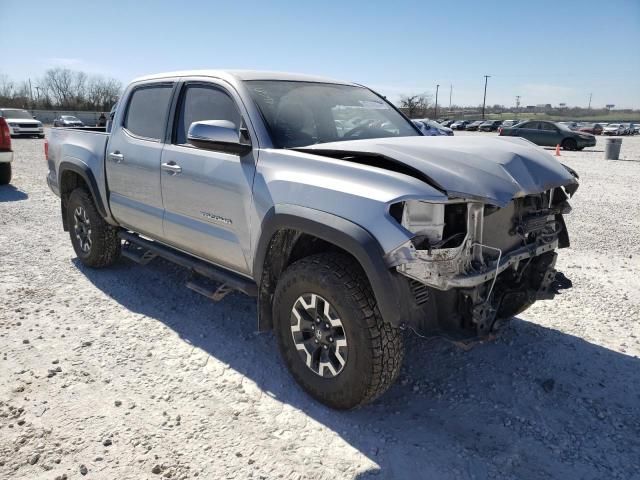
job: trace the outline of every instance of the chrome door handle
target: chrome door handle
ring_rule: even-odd
[[[112,152],[108,155],[110,160],[115,163],[122,163],[124,160],[124,155],[116,151],[117,152]]]
[[[165,163],[161,164],[161,168],[165,171],[171,175],[176,175],[181,173],[182,172],[182,168],[174,162],[169,162],[171,163]]]

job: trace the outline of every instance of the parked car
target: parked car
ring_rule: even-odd
[[[498,325],[531,306],[536,300],[549,299],[572,283],[555,269],[557,250],[570,244],[563,216],[571,211],[568,202],[578,188],[577,174],[544,151],[521,139],[425,137],[387,99],[360,85],[302,75],[243,71],[193,71],[154,75],[135,80],[124,91],[110,133],[80,129],[52,129],[47,153],[48,185],[60,197],[62,221],[79,261],[91,269],[112,266],[121,254],[144,265],[159,256],[187,268],[193,274],[186,286],[218,301],[233,289],[257,297],[258,329],[273,329],[285,364],[307,393],[330,407],[344,409],[368,403],[382,394],[399,375],[404,352],[402,329],[458,339],[485,337]],[[337,112],[345,125],[357,114],[373,119],[337,134],[334,120]]]
[[[586,124],[580,127],[578,131],[589,133],[596,135],[601,135],[603,131],[603,126],[597,123],[593,123],[591,124]]]
[[[454,134],[452,129],[445,127],[441,124],[435,121],[428,119],[416,119],[412,121],[420,128],[424,135],[429,136],[451,136]]]
[[[623,124],[617,123],[611,123],[604,127],[603,132],[604,135],[613,135],[620,136],[625,135],[626,129]]]
[[[560,124],[565,126],[570,129],[574,131],[578,130],[580,127],[580,126],[577,122],[573,121],[568,121],[570,122],[557,122]]]
[[[476,120],[478,121],[474,121],[466,125],[465,130],[472,131],[476,131],[480,128],[478,127],[484,123],[484,121],[482,120]]]
[[[527,120],[504,120],[498,129],[498,132],[500,128],[510,127]]]
[[[4,118],[7,123],[12,137],[25,136],[36,136],[40,138],[44,138],[44,129],[42,123],[34,118],[28,111],[22,109],[6,108],[0,108],[0,117]]]
[[[623,123],[622,125],[624,126],[625,130],[625,135],[634,135],[635,133],[635,125],[632,123]]]
[[[554,146],[559,145],[565,150],[581,150],[587,147],[591,147],[596,145],[596,140],[594,135],[580,132],[576,132],[570,129],[564,123],[556,123],[548,121],[527,121],[511,127],[502,128],[498,135],[521,137],[541,146]]]
[[[502,122],[501,120],[490,120],[483,122],[478,128],[479,131],[483,131],[488,132],[497,131],[500,126],[501,126]]]
[[[4,118],[0,116],[0,185],[5,185],[10,183],[12,175],[12,167],[13,155],[11,139],[11,133],[8,124]]]
[[[74,116],[66,115],[62,115],[53,120],[53,127],[83,127],[86,125],[80,120]]]
[[[448,120],[441,122],[441,124],[446,127],[451,128],[452,124],[456,121],[452,120]]]
[[[459,120],[450,125],[451,130],[465,130],[466,127],[470,122],[466,120]]]

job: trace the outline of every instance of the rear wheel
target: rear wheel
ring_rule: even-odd
[[[0,163],[0,185],[5,185],[10,183],[12,176],[12,170],[11,163]]]
[[[577,143],[575,139],[571,138],[567,138],[563,140],[562,144],[562,148],[565,150],[573,151],[577,149]]]
[[[96,268],[100,268],[110,266],[118,260],[121,250],[121,242],[117,234],[117,229],[107,223],[98,211],[90,194],[84,188],[77,188],[71,194],[68,201],[66,213],[71,241],[77,256],[85,265]]]
[[[294,263],[284,272],[276,288],[273,310],[275,328],[281,353],[292,375],[309,394],[322,403],[337,409],[349,409],[372,401],[388,389],[399,373],[404,351],[400,330],[382,320],[367,278],[357,262],[348,256],[337,253],[324,253],[305,258]]]

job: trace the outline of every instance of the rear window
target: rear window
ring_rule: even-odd
[[[130,99],[124,124],[123,126],[134,135],[154,140],[160,140],[163,136],[166,123],[166,118],[169,107],[173,85],[169,84],[160,85],[140,88],[134,91]]]

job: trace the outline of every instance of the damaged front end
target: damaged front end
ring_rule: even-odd
[[[502,207],[472,201],[454,200],[444,204],[411,200],[392,205],[389,212],[413,236],[410,240],[387,254],[385,258],[387,264],[409,279],[416,299],[420,299],[420,314],[414,316],[412,325],[427,334],[446,334],[457,338],[482,336],[494,329],[500,320],[509,318],[525,310],[537,300],[550,299],[562,290],[571,287],[571,282],[561,273],[555,270],[556,249],[570,246],[563,215],[571,211],[568,200],[575,190],[556,187],[541,193],[516,198]]]

